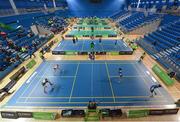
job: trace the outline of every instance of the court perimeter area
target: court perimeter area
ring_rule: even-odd
[[[64,54],[62,55],[69,54],[87,54],[91,52],[95,52],[97,54],[108,54],[108,53],[112,54],[116,55],[115,54],[119,55],[120,54],[132,54],[133,52],[133,51],[126,43],[121,40],[102,40],[100,43],[99,40],[80,40],[74,44],[73,44],[72,40],[64,40],[59,43],[55,49],[53,49],[52,54]],[[91,45],[92,41],[93,42],[95,46],[93,50],[92,50],[90,45]]]
[[[173,104],[173,101],[170,95],[166,92],[164,88],[160,88],[156,91],[158,95],[154,97],[150,97],[150,90],[151,85],[158,84],[158,82],[150,73],[143,64],[136,61],[44,61],[36,70],[13,96],[5,106],[6,107],[16,108],[21,107],[45,107],[49,108],[66,107],[70,107],[87,106],[89,101],[96,101],[99,106],[147,106],[151,107],[167,105]],[[41,82],[47,77],[54,85],[55,89],[45,94]],[[59,64],[60,70],[54,72],[53,67],[55,64]],[[118,68],[122,68],[123,77],[120,78],[118,72]]]

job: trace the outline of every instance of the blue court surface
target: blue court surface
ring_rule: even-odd
[[[126,43],[121,40],[102,40],[101,44],[98,39],[93,41],[95,45],[95,46],[93,51],[96,52],[100,52],[104,53],[109,52],[115,52],[123,54],[132,54],[132,50]],[[57,47],[51,52],[54,54],[64,54],[66,52],[74,52],[85,53],[92,52],[92,50],[90,46],[90,45],[92,42],[92,40],[80,40],[74,44],[72,40],[64,40],[66,41],[61,41]]]
[[[169,105],[174,102],[169,94],[165,90],[164,88],[160,88],[156,90],[157,96],[153,97],[150,97],[150,86],[159,82],[156,80],[145,67],[143,64],[136,61],[44,61],[21,87],[8,102],[5,107],[53,107],[64,107],[87,106],[89,100],[97,102],[99,106],[156,106]],[[46,88],[48,89],[48,93],[44,93],[43,85],[42,87],[41,83],[44,78],[48,78],[54,85],[54,89],[52,92],[50,86]],[[54,72],[53,67],[56,63],[60,65],[60,70]],[[123,77],[120,78],[118,74],[118,68],[121,66],[122,70]]]

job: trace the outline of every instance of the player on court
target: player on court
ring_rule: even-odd
[[[64,36],[62,34],[61,38],[63,42],[64,39]]]
[[[117,45],[117,40],[115,40],[115,45]]]
[[[56,71],[59,70],[60,70],[60,68],[59,64],[55,64],[53,67],[54,73],[58,72]]]
[[[91,32],[94,32],[94,27],[91,27]]]
[[[74,45],[75,43],[76,45],[76,41],[74,37],[73,38],[72,40]]]
[[[120,78],[123,77],[122,72],[122,68],[119,68],[119,76]]]
[[[78,37],[75,38],[76,42],[78,42]]]
[[[100,36],[99,41],[100,44],[102,42],[102,38]]]
[[[163,87],[159,84],[155,85],[152,85],[150,88],[151,96],[149,97],[154,97],[152,96],[157,95],[157,92],[156,94],[155,89],[157,89],[161,87]]]
[[[93,41],[92,41],[90,45],[92,51],[93,50],[94,50],[95,45]]]
[[[51,87],[51,91],[53,91],[54,90],[53,83],[52,83],[46,78],[42,81],[42,85],[44,88],[44,93],[47,93],[47,91],[46,91],[48,86],[47,85],[48,83]]]
[[[140,58],[138,62],[141,62],[144,58],[146,54],[145,51]]]
[[[89,59],[91,60],[95,60],[95,53],[93,52],[92,51],[89,55]]]

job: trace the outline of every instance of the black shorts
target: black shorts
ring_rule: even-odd
[[[49,82],[42,82],[42,86],[44,86]]]
[[[46,83],[42,83],[43,88],[44,87]]]

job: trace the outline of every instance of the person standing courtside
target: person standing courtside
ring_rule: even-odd
[[[76,45],[76,41],[74,36],[72,40],[74,45],[75,43]]]

